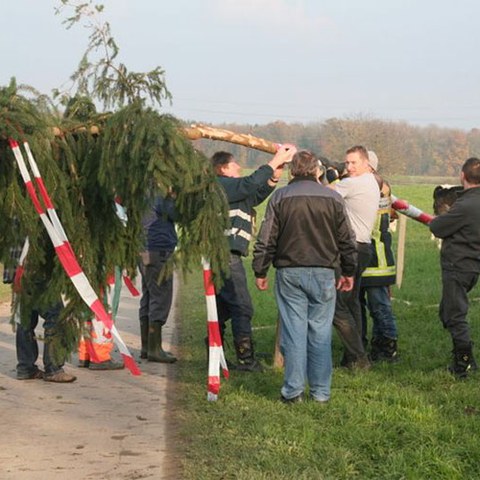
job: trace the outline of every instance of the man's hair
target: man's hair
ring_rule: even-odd
[[[217,151],[211,158],[212,166],[216,169],[221,166],[225,165],[233,161],[234,157],[231,153],[224,151]]]
[[[315,155],[310,152],[305,150],[301,150],[294,154],[292,161],[290,169],[291,175],[295,177],[312,176],[316,177],[318,175],[318,171],[319,165],[318,160]]]
[[[472,158],[467,159],[464,164],[462,168],[462,172],[464,173],[464,177],[467,182],[471,184],[478,185],[480,184],[480,159],[474,157],[470,157]]]
[[[359,153],[362,159],[368,162],[369,160],[368,152],[366,148],[365,147],[360,145],[357,145],[350,148],[346,151],[346,155],[353,153]]]

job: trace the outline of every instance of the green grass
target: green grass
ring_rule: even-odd
[[[449,479],[480,478],[480,373],[466,381],[456,381],[446,371],[451,346],[448,333],[441,327],[437,314],[440,286],[439,252],[426,226],[408,220],[405,275],[402,288],[393,290],[394,308],[398,321],[400,362],[394,365],[386,364],[377,365],[369,372],[350,372],[338,367],[334,369],[331,401],[327,406],[309,402],[287,406],[278,402],[283,372],[270,370],[262,374],[232,372],[230,380],[223,380],[218,402],[206,402],[206,359],[204,343],[206,314],[200,273],[191,275],[181,293],[182,344],[181,395],[183,407],[182,422],[185,479]],[[255,305],[254,332],[258,351],[273,353],[277,312],[272,292],[258,292],[251,282],[251,291]],[[427,211],[431,211],[432,185],[394,185],[393,190],[396,195]],[[479,346],[480,293],[478,287],[473,291],[470,315],[474,340]],[[340,342],[334,333],[334,364],[338,365],[341,354]],[[227,341],[227,356],[234,358],[231,337]],[[245,264],[249,274],[251,269],[248,259]]]

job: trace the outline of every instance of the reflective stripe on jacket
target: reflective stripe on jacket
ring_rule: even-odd
[[[391,206],[391,196],[390,187],[386,181],[383,184],[377,217],[372,234],[372,241],[371,245],[372,251],[372,256],[369,265],[362,275],[361,283],[363,287],[391,285],[395,283],[396,277],[396,272],[395,261],[392,249],[392,236],[389,230]]]

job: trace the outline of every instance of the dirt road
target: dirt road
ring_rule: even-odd
[[[57,384],[36,380],[16,381],[15,366],[16,362],[14,335],[7,319],[9,306],[5,304],[0,306],[0,475],[1,480],[90,479],[180,479],[180,470],[171,450],[172,440],[168,440],[172,418],[172,396],[176,365],[165,365],[143,362],[139,364],[143,374],[138,377],[132,376],[127,370],[98,372],[76,368],[76,356],[64,369],[78,376],[77,381],[71,384]],[[137,360],[140,347],[138,319],[138,299],[131,298],[127,292],[123,294],[117,321],[117,329]],[[164,329],[164,346],[175,352],[175,307]],[[43,330],[38,326],[38,333],[43,335]]]

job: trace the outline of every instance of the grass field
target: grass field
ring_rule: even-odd
[[[206,358],[204,342],[206,316],[201,274],[193,274],[187,279],[181,294],[180,308],[182,321],[181,342],[181,414],[185,475],[186,479],[436,479],[480,479],[480,387],[478,375],[466,381],[457,381],[446,372],[451,348],[449,337],[440,325],[437,315],[440,287],[439,252],[426,227],[409,219],[407,230],[406,265],[402,288],[393,290],[393,303],[398,322],[400,363],[376,365],[370,372],[350,372],[336,366],[334,370],[331,401],[327,406],[311,403],[284,405],[278,401],[283,372],[270,369],[263,374],[231,373],[230,381],[223,380],[218,402],[206,402]],[[277,312],[272,292],[257,292],[250,276],[251,287],[255,308],[254,326],[257,351],[273,353]],[[433,185],[399,185],[393,182],[393,190],[396,196],[430,212]],[[479,346],[480,291],[478,287],[473,291],[470,315],[474,339]],[[338,365],[341,353],[340,342],[334,333],[334,364]],[[231,338],[227,336],[227,356],[234,359]],[[244,264],[251,275],[250,259]]]

